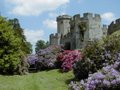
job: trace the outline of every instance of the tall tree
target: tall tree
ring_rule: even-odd
[[[20,43],[21,45],[22,52],[23,50],[25,54],[29,54],[32,53],[32,46],[29,41],[28,43],[26,40],[26,38],[24,34],[23,30],[20,25],[19,22],[20,21],[16,18],[12,19],[9,20],[9,21],[12,26],[13,30],[15,31],[15,35],[19,37],[20,38],[22,42]]]
[[[4,19],[6,18],[0,17],[0,73],[5,74],[14,74],[12,73],[16,72],[18,64],[22,63],[21,62],[21,58],[19,58],[23,55],[20,54],[21,50],[20,47],[21,39],[15,35],[15,33],[13,29],[12,28],[12,27],[8,21],[9,20]]]

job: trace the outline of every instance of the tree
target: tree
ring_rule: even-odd
[[[50,44],[48,40],[46,43],[46,47],[48,47]]]
[[[1,17],[0,18],[0,73],[5,74],[12,74],[17,70],[17,66],[20,62],[21,59],[20,56],[21,58],[20,51],[21,53],[20,46],[19,44],[21,43],[20,37],[19,39],[15,34],[14,30],[13,30],[11,25],[10,24],[5,18]]]
[[[30,42],[26,42],[27,46],[27,50],[26,48],[27,51],[26,52],[30,54],[32,53],[32,44]]]
[[[27,65],[28,67],[28,65],[25,59],[25,53],[24,55],[25,50],[22,48],[25,43],[25,47],[27,44],[22,40],[24,39],[20,37],[18,33],[16,33],[15,28],[14,30],[13,26],[10,21],[5,18],[0,16],[0,74],[23,74],[23,71],[25,75],[25,71],[29,70],[28,69]]]
[[[24,51],[24,54],[28,54],[32,53],[32,47],[31,43],[26,41],[26,38],[24,34],[23,30],[20,25],[19,22],[20,21],[16,18],[12,19],[9,20],[9,21],[12,26],[12,28],[15,32],[15,35],[20,38],[22,42],[20,43],[21,47],[19,47],[23,50],[21,51]]]
[[[43,40],[38,40],[36,44],[35,52],[36,50],[36,52],[40,49],[45,49],[46,47],[46,42]]]

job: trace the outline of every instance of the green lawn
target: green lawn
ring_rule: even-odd
[[[36,73],[32,73],[27,75],[19,76],[20,75],[10,76],[4,76],[0,75],[0,90],[68,90],[68,86],[67,84],[73,77],[72,71],[67,73],[60,73],[59,70],[51,70],[49,71],[44,71]]]
[[[111,34],[114,35],[120,35],[120,30],[117,31]]]

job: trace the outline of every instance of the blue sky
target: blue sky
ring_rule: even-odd
[[[81,14],[82,17],[83,13],[88,12],[100,14],[102,18],[102,24],[110,24],[110,22],[120,17],[120,9],[119,11],[120,4],[120,0],[0,0],[0,9],[1,15],[7,17],[11,19],[14,18],[18,18],[22,28],[23,28],[28,41],[30,41],[34,46],[36,42],[36,41],[42,39],[46,41],[49,40],[49,34],[54,33],[56,33],[57,29],[55,28],[57,27],[56,22],[56,17],[59,15],[67,14],[72,16],[76,14]]]

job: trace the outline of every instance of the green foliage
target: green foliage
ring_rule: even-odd
[[[104,66],[109,65],[115,62],[116,58],[115,60],[116,56],[116,53],[120,52],[120,36],[108,36],[108,37],[103,39],[103,43],[100,42],[102,41],[98,42],[100,41],[95,41],[90,43],[84,48],[83,53],[83,58],[82,60],[77,62],[74,66],[74,73],[76,78],[79,79],[83,79],[87,78],[89,73],[93,73],[100,69]]]
[[[26,52],[30,54],[32,53],[32,44],[30,42],[26,42],[27,48],[26,46],[27,50],[26,48],[27,51]]]
[[[19,42],[20,44],[20,39],[13,34],[15,34],[13,29],[11,27],[9,23],[5,18],[1,17],[0,18],[0,73],[5,74],[5,73],[9,74],[13,74],[17,67],[17,66],[20,62],[20,56],[19,51],[20,53],[20,49]]]
[[[21,43],[19,43],[20,45],[21,50],[25,53],[23,54],[31,54],[32,52],[32,47],[31,43],[26,41],[26,38],[24,34],[23,30],[20,25],[19,22],[19,20],[15,18],[13,19],[11,19],[9,20],[10,24],[11,25],[13,30],[14,30],[15,34],[13,35],[16,35],[20,40],[21,38]]]
[[[25,63],[24,58],[25,58],[24,54],[21,54],[25,51],[22,51],[21,47],[22,41],[20,37],[16,35],[16,33],[11,24],[8,20],[2,17],[0,17],[0,74],[16,74],[20,73],[21,70],[21,73],[24,69],[21,69],[24,67],[25,69],[25,65],[27,65],[27,63]]]
[[[49,42],[48,41],[46,42],[43,40],[38,40],[36,44],[35,52],[36,51],[37,53],[38,50],[47,48],[49,46]]]
[[[116,36],[120,35],[120,30],[117,31],[113,33],[112,32],[112,36]]]

